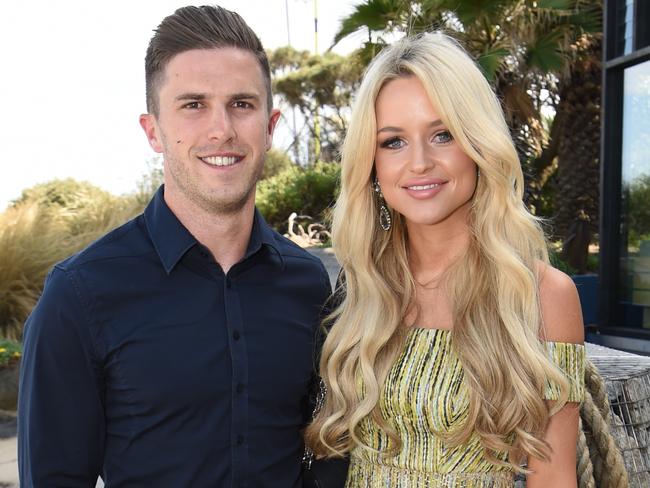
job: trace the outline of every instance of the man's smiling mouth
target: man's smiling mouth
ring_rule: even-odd
[[[210,156],[206,157],[199,158],[204,162],[212,166],[230,166],[238,162],[242,159],[241,157],[229,156],[225,157],[217,156]]]

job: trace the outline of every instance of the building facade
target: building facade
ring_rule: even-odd
[[[603,100],[600,219],[600,263],[599,314],[598,325],[588,328],[587,339],[601,344],[650,354],[650,0],[606,0],[604,6],[603,72]]]

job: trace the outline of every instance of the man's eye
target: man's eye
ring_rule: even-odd
[[[251,103],[245,101],[239,100],[238,100],[233,103],[233,106],[236,108],[248,109],[253,107]]]
[[[449,131],[443,131],[434,135],[434,138],[433,138],[436,143],[440,143],[445,144],[450,142],[453,141],[453,137]]]
[[[400,138],[396,137],[392,138],[390,138],[381,143],[380,147],[383,148],[394,149],[398,149],[402,147],[404,143],[403,142]]]
[[[184,105],[183,108],[192,109],[197,109],[201,108],[201,103],[197,101],[193,102],[190,102]]]

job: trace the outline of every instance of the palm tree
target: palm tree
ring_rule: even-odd
[[[601,30],[601,0],[365,0],[342,22],[333,43],[359,31],[366,31],[368,38],[360,52],[361,59],[367,61],[386,44],[391,35],[402,33],[411,34],[434,29],[443,29],[454,34],[475,57],[503,103],[506,116],[527,177],[526,201],[534,213],[558,218],[555,235],[565,237],[576,214],[575,205],[564,205],[565,198],[571,197],[573,202],[583,201],[596,202],[598,197],[577,195],[584,186],[575,183],[578,174],[593,180],[593,158],[587,155],[579,157],[570,154],[569,148],[599,149],[599,131],[594,129],[594,123],[599,124],[597,111],[582,113],[581,125],[576,127],[574,114],[579,109],[566,97],[580,88],[574,86],[579,70],[590,63],[596,51],[583,48],[593,45]],[[558,194],[563,204],[560,213],[549,207],[547,198],[556,168],[560,182]],[[597,222],[597,205],[582,205],[593,225]],[[549,125],[545,122],[545,114],[556,111]],[[579,137],[583,142],[579,146],[571,146]],[[568,124],[572,124],[570,141],[567,130]],[[590,93],[599,90],[599,81]],[[584,92],[579,98],[591,96]],[[597,189],[597,184],[588,189]]]
[[[558,137],[557,152],[558,161],[555,230],[556,235],[563,238],[563,257],[580,273],[585,273],[587,269],[588,246],[598,230],[600,162],[601,69],[601,41],[600,38],[584,39],[577,47],[584,52],[572,66],[569,74],[561,85],[560,100],[557,113],[564,116],[558,124],[560,128]]]

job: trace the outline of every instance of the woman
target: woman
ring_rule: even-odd
[[[333,242],[346,282],[344,299],[331,316],[333,324],[323,347],[320,366],[327,392],[324,405],[306,432],[307,445],[320,457],[351,455],[347,487],[415,487],[422,486],[477,487],[512,487],[514,473],[526,470],[528,487],[576,487],[576,444],[584,368],[583,328],[579,300],[571,279],[549,266],[545,240],[539,224],[522,203],[523,179],[519,161],[497,99],[477,66],[453,39],[436,32],[404,39],[383,51],[368,68],[358,94],[342,154],[342,187],[334,214]]]

